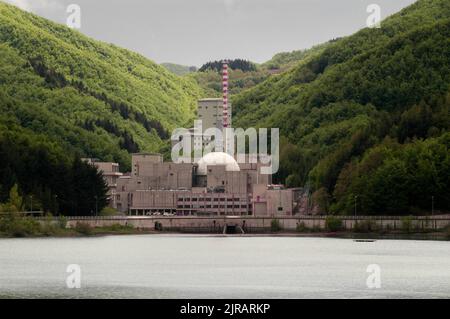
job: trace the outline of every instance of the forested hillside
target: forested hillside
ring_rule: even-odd
[[[0,7],[0,201],[0,210],[44,210],[55,214],[76,215],[89,215],[105,207],[107,190],[102,177],[95,168],[81,162],[80,157],[95,157],[105,161],[118,161],[123,171],[130,169],[130,153],[141,151],[159,151],[166,144],[172,128],[188,125],[194,117],[197,99],[202,95],[199,86],[192,80],[180,78],[158,65],[139,55],[112,45],[92,40],[82,34],[1,2]]]
[[[232,60],[230,64],[229,74],[230,88],[230,92],[233,99],[233,96],[252,88],[268,79],[270,77],[285,72],[299,63],[322,51],[330,43],[325,43],[309,49],[290,52],[277,53],[271,60],[259,65],[252,62],[240,59]],[[197,72],[189,74],[188,77],[194,79],[203,90],[211,97],[220,97],[222,94],[222,77],[221,73],[222,65],[221,61],[207,62]]]
[[[78,32],[0,2],[0,106],[3,122],[6,114],[21,126],[46,136],[66,150],[79,152],[81,155],[120,162],[126,169],[129,165],[129,152],[146,151],[158,151],[169,136],[172,129],[184,125],[193,119],[197,100],[201,95],[201,91],[194,81],[180,78],[142,56],[115,46],[92,40]]]
[[[420,0],[409,7],[383,21],[381,29],[364,29],[354,35],[330,43],[322,52],[303,60],[294,68],[283,74],[269,79],[234,98],[235,127],[279,127],[284,137],[281,151],[282,169],[278,177],[282,182],[286,179],[288,186],[308,186],[315,191],[313,198],[323,212],[352,212],[356,203],[358,211],[369,214],[395,213],[406,214],[431,209],[432,197],[438,210],[450,211],[450,158],[449,153],[450,109],[450,2],[443,0]]]
[[[179,76],[183,76],[197,71],[198,70],[197,67],[193,66],[187,66],[171,63],[162,63],[161,65],[171,72]]]
[[[363,214],[408,214],[429,211],[433,200],[435,210],[450,211],[450,19],[450,2],[446,0],[421,0],[383,21],[381,29],[364,29],[351,36],[334,40],[307,50],[279,54],[261,66],[242,60],[230,72],[230,90],[232,97],[235,127],[280,127],[282,134],[281,167],[276,179],[290,186],[304,186],[313,192],[313,201],[322,213],[353,213],[355,208]],[[221,96],[222,88],[219,62],[209,63],[200,71],[180,77],[139,55],[112,45],[92,40],[79,33],[0,2],[0,194],[0,202],[5,202],[16,185],[24,198],[33,196],[43,209],[70,214],[89,214],[97,203],[105,203],[105,189],[100,177],[79,161],[79,157],[96,157],[102,160],[119,162],[124,170],[129,170],[130,152],[167,150],[167,140],[173,128],[192,126],[198,97]]]
[[[297,50],[290,52],[282,52],[277,54],[270,60],[266,62],[261,65],[262,68],[278,72],[279,73],[286,71],[295,66],[301,61],[306,59],[321,52],[331,43],[337,40],[333,40],[323,44],[317,45],[309,49],[301,50]]]
[[[107,187],[100,172],[94,167],[81,161],[77,154],[67,154],[61,146],[49,140],[45,135],[37,134],[33,131],[19,126],[13,118],[2,114],[2,118],[7,124],[0,124],[0,210],[9,212],[20,211],[40,210],[56,214],[88,216],[102,209],[107,203]],[[13,196],[10,192],[15,192],[17,196]]]

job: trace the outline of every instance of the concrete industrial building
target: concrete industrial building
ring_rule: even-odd
[[[225,153],[210,153],[205,156],[196,164],[176,164],[169,162],[164,162],[162,156],[158,154],[132,154],[132,173],[120,177],[117,182],[113,207],[121,212],[138,216],[161,214],[181,216],[293,216],[297,211],[301,190],[297,189],[285,189],[281,186],[271,186],[271,176],[260,174],[260,164],[238,164],[233,157]]]
[[[292,216],[301,213],[303,193],[301,189],[286,189],[280,185],[272,185],[272,175],[261,174],[262,163],[258,160],[250,160],[250,155],[245,155],[247,161],[239,164],[227,151],[231,146],[223,141],[213,141],[224,146],[224,152],[217,152],[208,153],[196,163],[180,163],[164,162],[162,154],[132,154],[132,171],[122,176],[114,175],[118,164],[94,163],[103,173],[110,186],[111,206],[121,212],[137,216],[155,215],[186,216],[253,216],[257,217]],[[198,120],[202,120],[202,129],[196,128],[191,129],[191,146],[203,148],[212,142],[212,135],[205,134],[207,130],[213,128],[223,132],[232,126],[231,105],[228,100],[228,64],[224,61],[223,78],[223,98],[201,99],[198,103]],[[172,143],[177,144],[183,139],[177,137]]]

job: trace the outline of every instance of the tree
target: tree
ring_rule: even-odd
[[[11,209],[15,211],[19,211],[22,209],[23,203],[23,198],[19,195],[19,191],[18,186],[16,183],[11,189],[9,195],[9,200],[7,204],[9,207]]]
[[[330,200],[331,200],[330,196],[325,188],[320,188],[320,189],[313,193],[312,198],[313,203],[318,209],[318,213],[321,214],[326,214],[329,212]]]

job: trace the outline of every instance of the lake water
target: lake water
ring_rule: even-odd
[[[276,237],[223,237],[168,235],[150,236],[114,236],[97,238],[41,239],[0,239],[0,298],[210,298],[383,298],[387,297],[410,298],[450,298],[450,242],[423,241],[382,240],[371,243],[362,243],[347,239]],[[71,264],[78,264],[81,268],[81,289],[70,289],[66,287],[67,267]],[[379,265],[381,272],[381,289],[369,289],[366,283],[368,276],[367,267],[372,264]]]

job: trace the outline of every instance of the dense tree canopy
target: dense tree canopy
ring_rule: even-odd
[[[369,180],[360,179],[350,172],[357,167],[370,150],[378,148],[387,138],[401,144],[400,153],[422,152],[424,145],[441,144],[450,128],[450,2],[442,0],[421,0],[382,22],[380,29],[364,29],[354,35],[331,42],[300,61],[295,67],[276,77],[271,77],[252,88],[242,92],[234,98],[235,127],[280,127],[283,137],[281,148],[281,169],[277,177],[280,182],[285,182],[290,186],[306,186],[319,193],[317,197],[324,198],[323,191],[327,192],[335,212],[349,212],[352,188],[343,188],[340,179],[344,177],[351,180],[346,182],[352,186],[358,180],[361,189],[367,186],[365,195],[374,194],[374,203],[361,203],[363,211],[367,213],[409,213],[428,208],[432,192],[439,201],[441,210],[449,211],[448,201],[444,199],[448,190],[448,184],[436,179],[419,179],[423,186],[433,190],[418,197],[411,187],[400,193],[398,188],[409,183],[414,165],[398,154],[385,162]],[[439,166],[447,159],[436,155],[429,165]],[[396,203],[392,196],[397,192],[405,197]],[[439,172],[448,180],[450,172],[443,167]],[[372,189],[365,183],[374,183]],[[397,182],[397,188],[390,187]],[[342,192],[336,192],[339,187]]]
[[[233,60],[229,60],[228,63],[229,68],[233,70],[240,70],[244,72],[247,72],[256,71],[257,68],[255,64],[249,61],[241,59],[235,59]],[[204,72],[210,70],[218,72],[221,72],[223,68],[223,62],[221,61],[214,61],[212,62],[208,62],[202,66],[201,66],[199,70],[200,72]]]
[[[357,195],[357,208],[366,214],[390,214],[419,213],[430,211],[433,205],[436,210],[446,211],[450,206],[450,133],[447,133],[438,138],[431,138],[424,140],[416,140],[407,144],[400,144],[394,140],[388,138],[382,143],[371,149],[360,160],[346,164],[340,173],[334,192],[336,203],[332,209],[349,213],[354,210],[354,199]]]
[[[33,210],[41,210],[55,214],[62,214],[68,216],[80,215],[85,216],[91,215],[105,207],[107,187],[103,178],[96,168],[81,161],[78,157],[67,155],[61,147],[47,140],[44,136],[22,128],[9,122],[8,129],[0,122],[0,203],[11,202],[18,211],[31,210],[33,204]],[[20,194],[21,201],[16,200]]]
[[[70,151],[77,151],[84,156],[117,161],[125,168],[130,168],[128,152],[143,151],[156,152],[161,148],[174,128],[183,127],[194,119],[197,98],[202,95],[201,90],[193,80],[176,76],[157,64],[135,53],[114,46],[90,39],[80,33],[1,2],[0,7],[0,112],[9,114],[17,119],[22,126],[47,136]]]
[[[322,212],[351,213],[356,201],[358,211],[369,214],[411,214],[429,210],[433,199],[436,209],[449,212],[450,50],[450,2],[446,0],[420,0],[382,22],[380,29],[364,29],[351,36],[334,40],[307,50],[280,54],[261,66],[241,59],[230,61],[231,87],[235,127],[277,127],[281,129],[281,168],[275,179],[290,186],[303,186],[315,193],[311,196]],[[68,215],[91,214],[96,204],[105,205],[105,184],[96,170],[80,161],[79,157],[92,157],[119,162],[124,170],[130,168],[129,153],[141,151],[168,151],[167,139],[172,128],[190,126],[195,115],[196,99],[203,95],[220,96],[222,62],[218,61],[207,63],[197,72],[192,72],[181,78],[137,54],[87,38],[79,33],[0,2],[0,202],[17,202],[32,196],[43,209]]]

